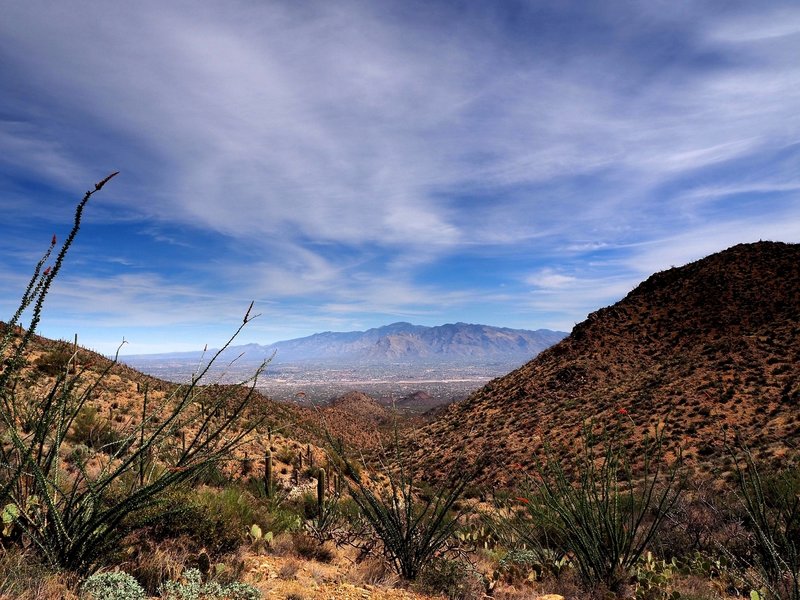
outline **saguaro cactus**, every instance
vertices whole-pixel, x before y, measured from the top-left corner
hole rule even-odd
[[[271,499],[273,496],[274,487],[273,480],[273,474],[272,453],[268,448],[265,453],[265,467],[264,478],[265,490],[267,497]]]
[[[323,468],[319,468],[317,476],[317,503],[318,515],[322,515],[324,507],[326,487],[326,474]]]

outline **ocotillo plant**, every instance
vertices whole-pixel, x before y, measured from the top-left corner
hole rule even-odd
[[[746,526],[752,533],[753,556],[749,560],[731,556],[740,568],[744,579],[752,588],[767,591],[766,598],[775,598],[779,600],[800,600],[800,497],[797,493],[791,470],[775,473],[767,480],[760,474],[752,453],[742,440],[736,439],[736,447],[726,443],[728,451],[733,459],[738,480],[740,500],[748,516]]]
[[[345,483],[349,493],[364,519],[382,543],[384,552],[398,574],[405,579],[414,580],[426,564],[449,544],[462,516],[469,510],[466,504],[460,505],[459,500],[481,466],[455,469],[452,479],[424,497],[420,494],[412,476],[400,453],[397,429],[395,425],[394,450],[385,451],[382,457],[385,466],[384,471],[389,483],[389,490],[377,490],[359,475],[359,469],[346,454],[342,444],[337,444],[330,435],[331,451],[341,481]]]
[[[536,457],[536,478],[530,481],[517,500],[523,503],[528,517],[507,522],[508,529],[530,547],[546,552],[555,550],[564,555],[571,554],[584,582],[592,587],[602,582],[610,590],[616,590],[629,578],[636,564],[643,555],[683,490],[680,453],[673,464],[667,464],[662,453],[662,432],[643,439],[639,457],[642,466],[637,471],[621,439],[630,432],[609,426],[605,431],[606,441],[595,450],[592,445],[593,433],[590,425],[584,430],[584,440],[576,464],[576,475],[569,474],[550,447],[544,449],[544,457]],[[548,546],[543,546],[540,534],[545,526],[549,532]]]
[[[44,301],[80,228],[82,213],[91,196],[102,188],[114,174],[97,183],[77,206],[72,227],[52,266],[45,266],[57,244],[56,236],[36,266],[19,305],[0,339],[0,425],[9,446],[0,445],[0,504],[8,514],[14,514],[14,526],[20,529],[25,542],[36,548],[47,562],[60,567],[83,572],[92,571],[100,557],[117,546],[129,531],[129,525],[142,511],[158,503],[162,491],[194,478],[199,472],[224,459],[262,422],[245,415],[263,364],[247,382],[250,389],[240,395],[234,391],[212,397],[200,385],[200,380],[251,319],[252,303],[236,332],[187,385],[177,387],[172,394],[143,411],[143,423],[130,423],[113,445],[103,445],[97,454],[98,468],[91,471],[80,469],[67,476],[63,463],[65,442],[76,421],[116,364],[115,360],[93,370],[85,363],[76,368],[76,352],[55,376],[55,381],[36,403],[35,427],[27,431],[21,426],[19,391],[26,375],[24,368],[42,314]],[[28,308],[32,311],[27,331],[17,327]],[[188,432],[184,447],[176,449],[175,438],[180,431]],[[199,394],[207,409],[200,414],[194,401]],[[159,464],[145,469],[152,456],[159,456]],[[229,406],[228,417],[222,417],[222,406]]]

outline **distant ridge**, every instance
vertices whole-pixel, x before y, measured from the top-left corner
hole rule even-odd
[[[722,446],[723,429],[736,430],[763,459],[779,464],[800,449],[800,245],[772,242],[739,245],[690,264],[652,275],[620,302],[592,313],[565,339],[515,371],[494,380],[462,402],[453,405],[409,442],[408,451],[425,473],[445,472],[466,441],[471,449],[491,458],[484,480],[510,484],[526,470],[532,470],[535,451],[545,442],[574,448],[586,420],[631,426],[632,437],[654,427],[664,427],[667,445],[683,448],[687,462],[702,472],[724,472],[726,455]]]
[[[325,360],[342,362],[381,363],[394,360],[439,362],[473,360],[517,360],[519,364],[564,338],[567,333],[542,329],[534,331],[461,323],[430,327],[398,322],[392,324],[363,331],[317,333],[306,337],[283,341],[268,345],[250,344],[228,348],[222,358],[233,358],[244,352],[244,360],[261,360],[275,353],[275,363]],[[183,353],[125,356],[122,360],[136,364],[143,360],[180,359],[198,359],[201,353]]]

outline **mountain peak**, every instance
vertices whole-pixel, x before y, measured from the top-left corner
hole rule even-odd
[[[335,360],[343,362],[353,361],[379,363],[388,360],[427,361],[462,360],[468,357],[493,360],[500,358],[519,363],[529,359],[545,348],[562,339],[567,334],[547,330],[531,331],[458,323],[432,327],[417,325],[406,322],[398,322],[360,332],[330,333],[276,343],[268,347],[277,351],[276,360],[288,362],[306,360]]]

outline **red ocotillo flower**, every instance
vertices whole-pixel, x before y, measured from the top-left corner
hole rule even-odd
[[[49,274],[51,271],[51,267],[49,266],[44,269],[43,274],[45,276],[49,275]]]
[[[627,416],[628,414],[628,412],[626,408],[622,407],[617,409],[617,414],[621,415],[622,416]]]
[[[56,234],[53,234],[51,241],[51,245],[54,246],[56,245],[57,241],[57,239]]]

